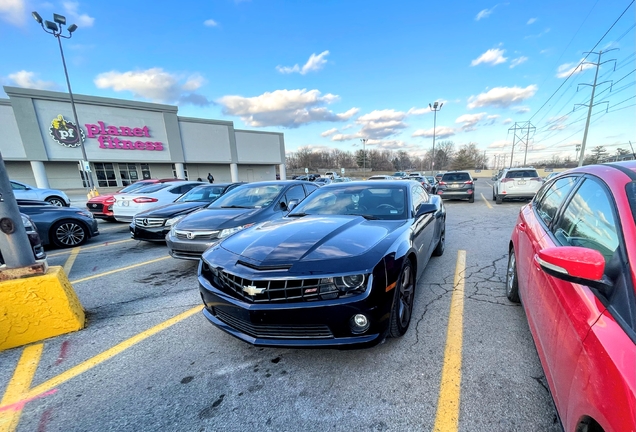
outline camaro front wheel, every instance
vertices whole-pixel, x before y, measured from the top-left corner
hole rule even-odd
[[[404,263],[397,282],[393,310],[391,316],[389,335],[392,337],[400,337],[404,335],[408,329],[412,314],[414,300],[415,284],[414,272],[410,260],[404,257]]]

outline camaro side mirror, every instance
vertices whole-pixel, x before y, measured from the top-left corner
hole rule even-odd
[[[597,289],[605,294],[612,286],[610,281],[604,275],[605,263],[605,259],[599,251],[582,247],[564,246],[562,247],[552,247],[541,250],[534,258],[537,265],[544,271],[550,275],[559,279],[570,282],[589,286]]]
[[[426,214],[433,213],[437,211],[437,207],[435,204],[429,203],[422,203],[417,210],[416,217],[419,217]]]

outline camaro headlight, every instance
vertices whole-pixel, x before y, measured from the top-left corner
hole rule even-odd
[[[356,290],[362,288],[364,285],[366,278],[364,274],[356,274],[354,275],[349,275],[340,277],[336,277],[333,279],[336,286],[340,291],[347,292]]]
[[[174,217],[167,220],[166,219],[165,226],[171,226],[173,225],[183,218],[186,215],[181,215]]]
[[[221,239],[229,236],[235,233],[253,225],[254,224],[247,224],[245,225],[232,228],[224,229],[218,234],[218,238]]]

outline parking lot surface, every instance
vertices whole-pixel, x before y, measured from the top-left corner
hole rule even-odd
[[[475,202],[447,201],[446,254],[432,259],[417,287],[413,321],[405,336],[366,350],[299,350],[252,347],[214,328],[202,315],[196,275],[197,263],[169,258],[165,245],[130,240],[127,224],[100,222],[100,235],[77,250],[48,250],[49,264],[64,266],[89,319],[85,330],[44,341],[40,344],[0,352],[0,431],[134,431],[357,430],[384,431],[427,430],[499,431],[559,431],[556,416],[522,308],[506,300],[504,287],[509,237],[522,201],[494,205],[489,181],[481,179],[477,182]]]

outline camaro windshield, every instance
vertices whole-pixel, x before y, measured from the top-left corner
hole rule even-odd
[[[236,188],[215,201],[209,208],[261,208],[270,205],[278,196],[283,189],[283,185],[268,185],[264,186],[260,185],[255,186],[249,185]]]
[[[289,214],[290,217],[309,215],[358,215],[373,219],[395,220],[407,218],[407,201],[406,196],[407,188],[403,186],[356,186],[350,187],[342,184],[337,187],[320,189],[312,193]]]

